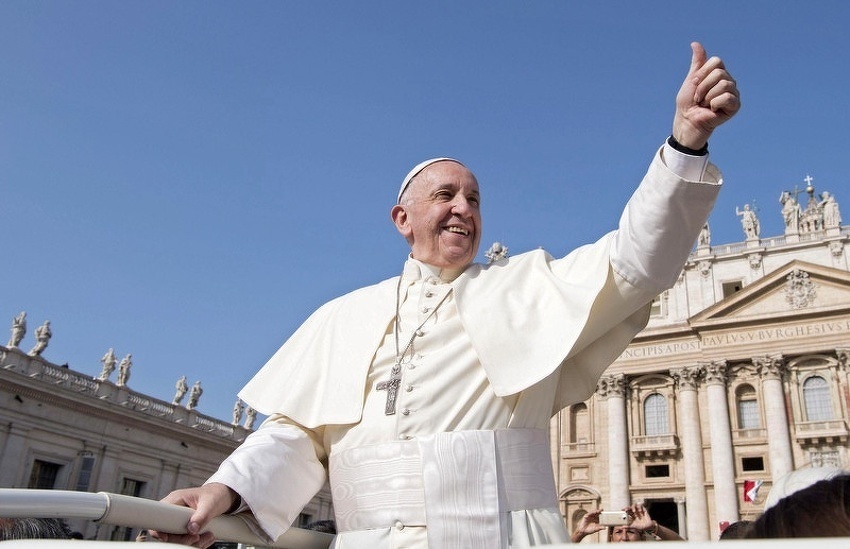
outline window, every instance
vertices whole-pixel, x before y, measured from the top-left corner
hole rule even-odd
[[[742,457],[742,471],[746,472],[759,471],[764,471],[764,462],[763,457]]]
[[[76,491],[88,491],[92,472],[94,467],[95,459],[93,456],[83,456],[81,459],[81,465],[77,480]]]
[[[670,476],[669,465],[665,464],[663,465],[649,465],[645,467],[646,478],[666,478]]]
[[[655,318],[659,318],[664,316],[664,310],[663,303],[665,295],[664,294],[660,294],[653,299],[650,306],[650,317]]]
[[[739,429],[761,429],[761,423],[757,397],[755,389],[751,385],[745,384],[737,388],[736,392],[738,419],[738,425]]]
[[[36,459],[34,460],[27,488],[38,489],[54,489],[57,477],[61,469],[62,465]]]
[[[741,280],[727,282],[722,284],[722,293],[724,298],[728,297],[742,290],[743,284]]]
[[[128,478],[124,478],[122,488],[120,494],[138,497],[142,496],[143,489],[146,483],[144,481],[136,480]]]
[[[570,443],[588,443],[590,439],[590,425],[588,407],[583,403],[579,403],[570,407]]]
[[[667,404],[666,399],[662,394],[654,393],[648,396],[644,402],[644,420],[645,434],[649,436],[667,434],[669,433]]]
[[[803,383],[803,394],[807,421],[824,421],[833,419],[833,412],[828,383],[823,377],[817,376],[812,376]]]

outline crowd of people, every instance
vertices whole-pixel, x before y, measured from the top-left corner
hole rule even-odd
[[[792,472],[778,479],[771,489],[765,501],[764,511],[754,520],[742,520],[726,525],[719,536],[719,540],[839,537],[850,537],[850,470],[825,467],[807,467]],[[628,518],[626,524],[606,525],[601,523],[602,508],[589,511],[577,522],[571,536],[571,541],[577,544],[589,536],[607,529],[606,538],[608,542],[668,541],[684,540],[678,533],[654,520],[644,505],[637,504],[622,509]]]

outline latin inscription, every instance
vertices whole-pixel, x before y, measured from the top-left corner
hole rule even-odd
[[[700,342],[696,340],[644,346],[634,346],[627,349],[621,354],[620,359],[637,359],[658,356],[665,356],[698,351],[702,348],[713,348],[731,345],[737,345],[809,337],[825,336],[829,335],[850,333],[850,320],[840,320],[842,321],[823,322],[806,325],[790,326],[735,332],[704,336]]]

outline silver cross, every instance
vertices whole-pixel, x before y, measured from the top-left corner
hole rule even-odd
[[[385,409],[385,415],[394,415],[396,412],[396,399],[398,394],[398,390],[402,380],[401,371],[401,367],[398,363],[392,366],[390,380],[379,382],[376,387],[377,390],[387,390],[387,399]]]

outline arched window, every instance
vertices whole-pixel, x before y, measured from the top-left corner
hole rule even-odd
[[[833,419],[833,413],[828,382],[823,377],[817,376],[811,376],[803,383],[803,394],[807,421],[823,421]]]
[[[663,395],[656,393],[648,395],[644,402],[644,420],[645,434],[648,436],[667,434],[669,433],[667,400]]]
[[[570,410],[570,443],[588,443],[590,440],[590,425],[588,407],[583,403],[579,403],[572,406]]]
[[[747,384],[743,384],[736,389],[736,394],[738,418],[738,425],[739,429],[761,429],[761,423],[756,392],[752,386]]]

